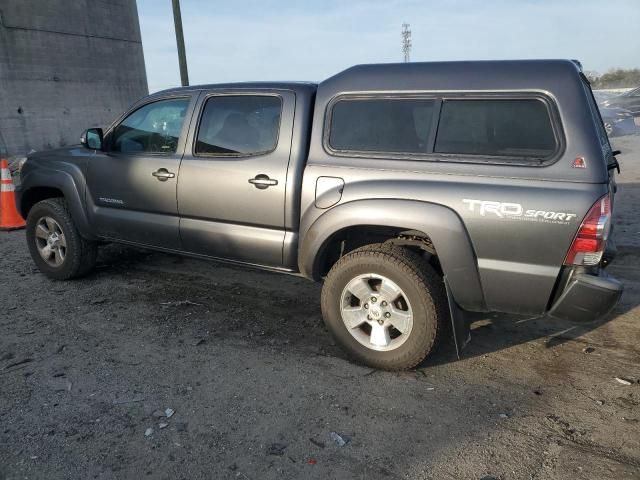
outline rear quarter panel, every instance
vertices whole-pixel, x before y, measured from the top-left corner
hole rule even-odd
[[[337,168],[312,166],[305,175],[304,193],[313,191],[316,177],[331,175],[343,178],[346,182],[340,205],[363,199],[409,199],[443,206],[453,211],[461,220],[469,235],[476,259],[487,309],[520,313],[541,313],[546,309],[563,261],[582,219],[595,201],[607,192],[607,185],[524,180],[470,176],[458,176],[385,170]],[[303,197],[302,236],[319,217],[328,211],[315,208],[313,195]],[[483,210],[478,202],[473,205],[465,199],[508,204],[503,213],[487,204]],[[564,213],[567,220],[547,219],[539,212]],[[521,205],[522,215],[511,215],[507,213],[519,210],[514,205]],[[539,216],[525,217],[528,211]]]

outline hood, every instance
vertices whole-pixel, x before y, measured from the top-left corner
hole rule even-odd
[[[71,164],[83,169],[86,164],[88,159],[97,153],[93,150],[88,149],[81,145],[74,145],[61,148],[49,150],[45,150],[31,153],[27,155],[26,166],[35,166],[39,165],[43,168],[59,169],[63,164]]]
[[[81,145],[74,145],[61,148],[33,152],[25,156],[26,160],[19,165],[18,173],[21,180],[22,181],[34,171],[39,171],[46,175],[56,171],[78,172],[80,176],[85,170],[90,157],[95,155],[95,151],[86,148]]]
[[[81,157],[85,158],[94,152],[86,148],[79,144],[76,145],[69,146],[48,150],[44,150],[32,152],[25,156],[30,160],[47,160],[54,159],[59,160],[63,158],[69,159],[75,157]]]

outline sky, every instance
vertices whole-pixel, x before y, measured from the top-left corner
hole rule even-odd
[[[320,81],[352,65],[363,63],[402,62],[401,30],[403,22],[410,23],[412,34],[411,61],[542,58],[561,58],[580,59],[585,70],[603,73],[612,68],[640,68],[640,0],[302,0],[181,0],[190,84],[261,80],[299,80]],[[150,92],[179,85],[180,81],[171,0],[137,0]]]

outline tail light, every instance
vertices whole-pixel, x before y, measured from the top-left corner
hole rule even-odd
[[[599,264],[602,258],[609,234],[611,223],[611,203],[609,195],[605,195],[594,204],[586,215],[566,256],[564,265],[575,265],[590,266]]]

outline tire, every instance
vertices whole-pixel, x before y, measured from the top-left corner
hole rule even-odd
[[[449,317],[446,295],[443,280],[430,265],[417,254],[405,248],[388,244],[373,244],[355,250],[342,257],[330,270],[323,285],[321,307],[325,324],[336,340],[356,361],[374,368],[389,370],[402,370],[414,368],[435,350]],[[347,323],[352,327],[362,321],[358,327],[348,328]],[[363,308],[365,315],[366,321],[362,320]],[[398,289],[402,293],[396,297]]]
[[[35,263],[41,272],[50,278],[58,280],[67,280],[84,276],[94,268],[97,255],[97,242],[88,241],[80,235],[74,223],[64,198],[51,198],[39,202],[33,206],[27,217],[26,226],[26,235],[29,251]],[[57,242],[58,254],[51,253],[50,259],[46,259],[41,252],[48,243],[52,233],[56,235],[56,241],[50,249],[55,251]],[[63,241],[65,245],[63,250],[61,246]],[[50,234],[45,233],[45,228]]]

